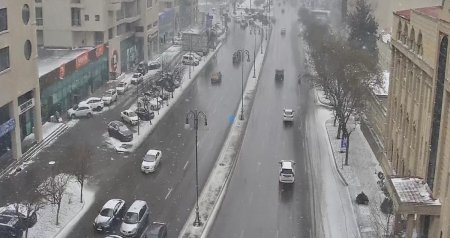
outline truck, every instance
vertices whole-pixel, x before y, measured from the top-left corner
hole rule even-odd
[[[182,32],[182,50],[185,51],[189,51],[201,53],[201,55],[207,55],[208,51],[208,35],[206,30],[202,30],[197,28],[198,29],[190,29]]]

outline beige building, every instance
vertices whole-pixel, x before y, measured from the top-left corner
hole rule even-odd
[[[393,200],[397,221],[403,220],[406,224],[406,237],[412,237],[414,233],[428,237],[450,237],[450,162],[450,98],[449,69],[450,63],[448,47],[448,37],[450,33],[450,1],[444,1],[442,6],[419,8],[395,12],[393,17],[392,46],[392,55],[388,107],[388,117],[385,141],[386,157],[383,161],[383,168],[389,176],[388,183],[388,189]],[[396,224],[396,231],[400,230],[401,225]]]
[[[34,0],[0,0],[0,162],[4,162],[9,156],[17,160],[22,154],[22,142],[24,138],[34,132],[37,141],[42,140],[41,117],[41,111],[37,62],[36,30],[34,22]]]
[[[38,44],[45,47],[56,48],[69,48],[92,47],[108,42],[109,48],[110,72],[119,74],[124,71],[130,70],[133,66],[141,60],[148,60],[158,52],[158,26],[159,4],[156,0],[41,0],[36,0],[36,15]]]

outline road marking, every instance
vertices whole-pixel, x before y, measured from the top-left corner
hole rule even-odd
[[[184,164],[183,170],[185,170],[189,163],[189,161],[186,161],[185,166]]]
[[[243,238],[244,236],[244,230],[241,230],[241,234],[240,237]]]
[[[276,234],[276,238],[279,238],[279,230],[277,230]]]
[[[166,196],[165,195],[165,200],[167,200],[167,199],[170,195],[172,191],[172,188],[169,188],[169,190]]]

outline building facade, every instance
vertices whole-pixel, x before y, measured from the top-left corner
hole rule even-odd
[[[448,38],[450,34],[450,2],[445,0],[441,6],[427,7],[394,12],[392,38],[392,54],[388,106],[388,117],[385,140],[385,158],[382,163],[384,171],[389,175],[388,184],[388,189],[394,204],[396,220],[406,220],[406,237],[411,237],[415,234],[425,237],[450,237],[450,180],[450,99],[449,64]]]
[[[42,141],[40,90],[38,78],[37,59],[36,29],[34,23],[34,0],[0,0],[0,108],[0,159],[6,159],[9,157],[16,159],[20,158],[24,151],[22,147],[22,140],[33,132],[37,141]]]

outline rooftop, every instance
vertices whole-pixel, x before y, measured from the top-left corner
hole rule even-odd
[[[70,49],[54,49],[40,48],[38,51],[38,65],[39,77],[40,77],[48,73],[64,64],[69,62],[85,52],[86,52],[94,48]]]
[[[427,7],[411,9],[403,10],[398,11],[394,13],[394,14],[399,16],[409,21],[410,20],[411,12],[414,11],[429,16],[433,18],[438,18],[438,16],[443,7],[440,6],[434,6],[430,7]]]

